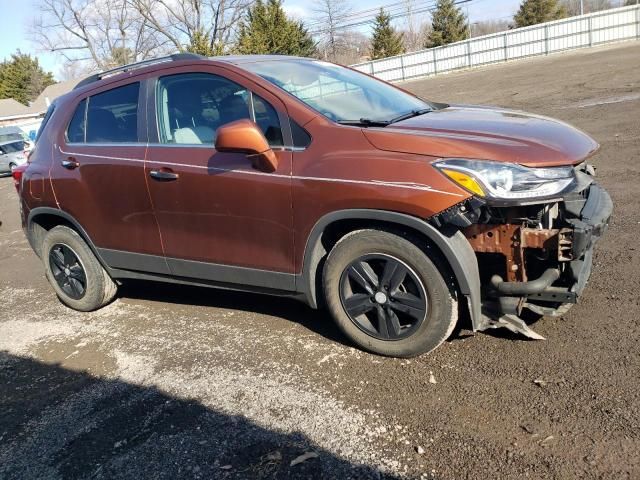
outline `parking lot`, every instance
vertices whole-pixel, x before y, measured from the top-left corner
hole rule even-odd
[[[127,283],[116,301],[100,311],[84,315],[61,306],[47,282],[40,262],[29,247],[20,228],[16,193],[10,178],[0,179],[0,478],[303,478],[334,479],[397,478],[473,479],[506,478],[640,478],[640,246],[640,41],[517,62],[410,82],[402,86],[433,101],[498,105],[547,115],[567,121],[591,134],[603,147],[591,161],[616,204],[610,229],[597,250],[593,275],[580,303],[560,318],[544,318],[533,326],[547,341],[528,341],[507,333],[475,334],[463,329],[432,354],[411,360],[376,357],[350,347],[327,316],[293,300],[173,285]]]

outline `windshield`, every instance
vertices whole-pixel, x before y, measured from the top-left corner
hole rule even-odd
[[[388,84],[353,70],[321,61],[277,60],[244,64],[243,68],[255,73],[293,95],[308,105],[332,120],[340,122],[359,122],[363,119],[386,122],[409,113],[432,108],[430,104]]]

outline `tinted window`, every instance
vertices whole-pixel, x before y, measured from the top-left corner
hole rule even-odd
[[[125,143],[138,141],[137,126],[137,115],[139,83],[135,83],[117,88],[92,96],[88,100],[88,105],[86,117],[86,143]]]
[[[4,153],[11,153],[20,152],[24,151],[24,142],[22,141],[17,141],[15,142],[14,142],[2,145],[2,150],[3,148]]]
[[[0,142],[7,142],[13,140],[22,140],[23,136],[19,133],[11,133],[7,134],[0,134]]]
[[[160,78],[157,93],[157,102],[159,138],[161,143],[186,144],[214,144],[216,130],[223,125],[241,119],[253,119],[262,130],[271,145],[282,145],[282,136],[276,111],[268,102],[250,92],[243,87],[220,76],[200,73],[174,75]]]
[[[302,148],[306,148],[311,142],[311,138],[308,132],[298,124],[292,120],[290,122],[292,132],[293,144],[294,147]]]
[[[67,141],[73,143],[83,143],[85,140],[85,126],[86,104],[86,99],[80,102],[68,127],[67,132]]]
[[[274,147],[283,146],[283,139],[279,119],[276,111],[272,105],[258,95],[254,94],[252,95],[253,103],[253,108],[256,122],[265,136],[270,146]]]
[[[55,104],[51,104],[48,108],[37,132],[35,137],[34,142],[37,142],[41,135],[46,125],[50,119],[55,109]]]

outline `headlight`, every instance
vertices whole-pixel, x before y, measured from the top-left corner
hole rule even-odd
[[[567,190],[575,181],[575,173],[573,167],[530,168],[519,165],[500,162],[458,159],[448,159],[432,164],[457,184],[477,196],[505,202],[512,200],[534,200],[543,199],[555,196]]]

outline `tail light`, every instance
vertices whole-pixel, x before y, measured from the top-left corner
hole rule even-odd
[[[17,166],[12,170],[12,176],[14,181],[14,185],[18,193],[20,193],[21,184],[23,175],[28,165],[29,164],[25,164]]]

